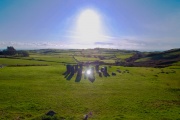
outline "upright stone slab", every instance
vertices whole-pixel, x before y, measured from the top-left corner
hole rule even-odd
[[[95,76],[94,70],[95,71],[93,66],[92,68],[91,66],[92,75]]]
[[[100,78],[101,76],[102,78],[102,74],[101,71],[98,72]]]
[[[95,66],[96,72],[99,72],[99,65],[97,65]]]
[[[79,65],[81,70],[82,68],[83,70],[83,65],[82,64]]]
[[[104,69],[104,73],[107,73],[107,67],[105,65]]]
[[[78,65],[75,65],[75,74],[78,70]]]
[[[105,68],[103,66],[101,69],[101,72],[104,72]]]
[[[77,76],[81,76],[82,74],[82,68],[78,68],[78,71]]]
[[[66,65],[67,73],[70,73],[71,71],[71,65]]]
[[[71,74],[75,74],[74,73],[75,69],[74,71],[74,66],[71,66]]]

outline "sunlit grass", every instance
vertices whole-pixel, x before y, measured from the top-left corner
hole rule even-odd
[[[30,55],[30,57],[14,57],[4,58],[0,58],[0,66],[1,64],[8,65],[18,65],[16,66],[21,65],[19,66],[24,65],[45,65],[60,64],[71,64],[76,63],[76,62],[72,56],[65,55],[63,56],[64,55],[59,56],[55,55],[57,56],[51,55],[39,55],[35,54],[37,55]]]
[[[18,59],[14,58],[0,58],[0,64],[9,65],[46,65],[55,64],[52,62],[38,61],[33,60],[29,60],[29,57],[28,59],[26,58],[22,60],[23,59],[16,58]]]
[[[89,57],[76,56],[75,55],[75,59],[77,59],[79,61],[83,62],[90,61],[94,61],[99,60],[99,58]]]
[[[108,60],[99,60],[102,61],[105,63],[115,63],[115,60],[110,60],[112,59]]]
[[[100,77],[95,73],[96,80],[93,84],[89,80],[85,80],[83,75],[80,82],[75,82],[76,74],[69,81],[61,74],[65,72],[65,66],[61,65],[57,66],[49,66],[27,67],[5,67],[0,70],[0,113],[1,119],[14,119],[18,118],[41,119],[47,111],[54,110],[57,114],[57,118],[63,117],[67,119],[72,119],[77,120],[82,119],[84,114],[90,112],[94,115],[90,118],[96,120],[113,119],[111,120],[120,119],[178,119],[179,111],[179,101],[178,97],[179,93],[179,77],[180,71],[176,68],[174,73],[171,68],[156,69],[158,68],[150,68],[126,67],[114,66],[108,67],[108,73],[114,72],[118,75],[107,77]],[[117,73],[116,69],[120,69],[122,73]]]
[[[117,52],[116,57],[122,59],[123,60],[132,56],[134,55],[131,53],[118,53]]]
[[[82,119],[84,115],[90,112],[93,114],[90,119],[99,120],[136,119],[178,119],[180,110],[179,103],[180,86],[179,81],[180,68],[179,67],[179,62],[175,63],[171,66],[166,68],[127,67],[117,66],[107,66],[110,77],[100,77],[96,72],[95,76],[96,80],[92,83],[83,76],[80,82],[76,82],[76,74],[70,79],[62,75],[66,70],[66,64],[76,63],[75,59],[82,62],[93,61],[100,60],[99,55],[103,58],[101,61],[109,63],[114,63],[117,57],[123,60],[132,55],[128,53],[127,54],[102,52],[102,54],[99,54],[95,51],[91,54],[87,49],[83,54],[79,51],[71,51],[67,54],[63,53],[46,53],[48,54],[31,53],[30,57],[12,58],[0,58],[0,65],[4,64],[12,67],[6,67],[0,68],[0,119],[38,119],[47,118],[45,113],[53,109],[57,114],[53,117],[48,117],[53,119],[60,119],[65,118],[68,120],[77,120]],[[116,77],[111,75],[112,71],[116,73]],[[17,65],[21,65],[21,67],[16,67]],[[91,55],[90,58],[86,56]]]

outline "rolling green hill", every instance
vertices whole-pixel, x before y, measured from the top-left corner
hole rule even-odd
[[[155,52],[144,55],[143,55],[137,59],[135,59],[131,61],[128,62],[133,62],[135,66],[146,66],[159,67],[163,67],[172,65],[172,64],[180,61],[180,49],[174,49],[170,50],[161,52]]]

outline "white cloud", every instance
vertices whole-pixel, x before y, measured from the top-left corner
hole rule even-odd
[[[31,42],[33,43],[29,42],[0,42],[0,48],[6,48],[8,46],[13,46],[17,49],[35,49],[50,48],[55,48],[59,49],[64,48],[66,47],[63,47],[67,45],[59,42]]]
[[[174,48],[179,48],[180,46],[179,42],[177,38],[155,39],[157,38],[140,38],[133,36],[116,37],[106,36],[105,36],[103,37],[107,39],[105,41],[87,42],[78,41],[78,38],[77,41],[67,41],[67,40],[63,42],[16,42],[12,41],[8,42],[0,42],[0,48],[3,49],[7,47],[8,46],[13,46],[17,49],[44,49],[48,48],[61,49],[83,49],[100,47],[103,48],[125,49],[135,50],[148,51],[166,50]],[[73,38],[76,36],[68,36]]]

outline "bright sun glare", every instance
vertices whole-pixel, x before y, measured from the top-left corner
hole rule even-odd
[[[83,11],[78,18],[77,23],[76,30],[78,31],[76,31],[81,41],[81,42],[86,41],[86,42],[89,41],[93,42],[98,40],[100,37],[102,33],[101,22],[100,17],[97,12],[94,11],[90,9],[86,9],[88,10]]]
[[[87,74],[90,75],[91,74],[91,70],[87,70]]]

